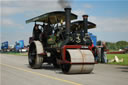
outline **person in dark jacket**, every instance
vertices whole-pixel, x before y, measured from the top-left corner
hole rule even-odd
[[[33,36],[34,40],[39,40],[39,38],[41,31],[38,27],[40,26],[36,24],[35,25],[33,29]]]
[[[107,63],[107,58],[106,53],[107,49],[106,46],[106,42],[102,42],[101,55],[101,63]]]

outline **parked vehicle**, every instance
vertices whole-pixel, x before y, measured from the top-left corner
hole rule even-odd
[[[18,52],[22,52],[22,49],[24,49],[24,40],[18,40],[20,41],[16,41],[15,46],[15,51]]]
[[[9,47],[8,42],[9,41],[6,41],[2,43],[1,48],[2,53],[3,52],[7,52],[8,50],[8,45]]]

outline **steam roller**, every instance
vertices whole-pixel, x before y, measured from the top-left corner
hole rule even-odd
[[[26,23],[35,22],[35,25],[33,29],[33,33],[32,37],[29,38],[29,44],[28,61],[31,68],[36,69],[42,67],[42,64],[47,63],[50,65],[52,64],[55,68],[59,68],[62,69],[62,72],[67,74],[82,73],[91,73],[93,70],[95,62],[94,59],[94,54],[93,49],[94,47],[93,42],[90,37],[88,33],[88,29],[94,28],[97,26],[93,23],[88,21],[88,15],[83,15],[83,20],[79,20],[72,22],[70,21],[77,19],[77,15],[72,13],[71,12],[71,8],[65,8],[64,11],[55,11],[47,13],[44,14],[33,18],[26,21]],[[42,22],[42,24],[37,24],[37,22]]]

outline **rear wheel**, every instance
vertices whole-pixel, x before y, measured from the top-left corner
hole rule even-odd
[[[32,42],[30,45],[28,54],[28,58],[30,67],[34,69],[41,68],[43,60],[43,57],[38,54],[40,50],[43,50],[37,47],[41,44],[38,44],[41,42],[37,41],[34,41],[36,42]]]

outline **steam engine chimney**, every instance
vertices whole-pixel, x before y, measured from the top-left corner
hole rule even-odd
[[[71,13],[71,8],[67,8],[63,9],[65,10],[65,18],[66,24],[67,34],[69,34],[70,30],[70,19],[71,21],[70,17]]]
[[[87,32],[88,34],[88,15],[83,15],[84,28],[85,35]]]

